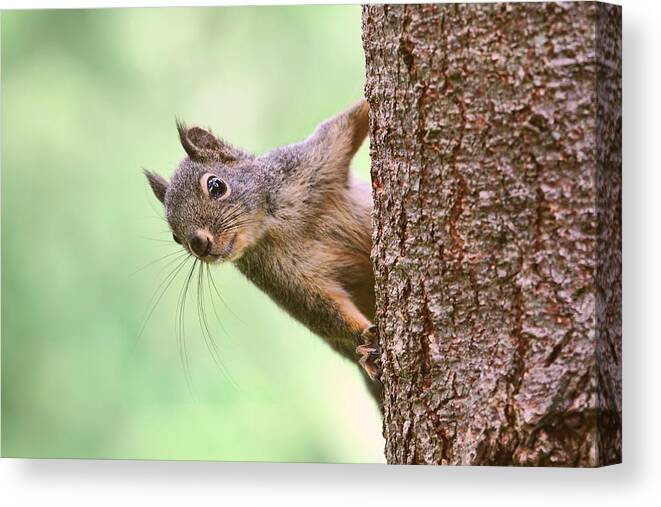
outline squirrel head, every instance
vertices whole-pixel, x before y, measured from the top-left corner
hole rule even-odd
[[[258,242],[266,230],[267,214],[273,213],[275,199],[283,208],[301,206],[300,202],[312,202],[311,192],[324,193],[313,181],[327,190],[334,186],[345,189],[349,162],[366,136],[368,107],[364,100],[346,111],[321,124],[310,137],[299,143],[275,150],[263,156],[256,157],[230,145],[207,130],[196,126],[188,127],[181,122],[177,122],[180,141],[188,157],[181,162],[169,182],[156,173],[144,171],[154,193],[164,206],[167,220],[173,234],[173,239],[197,257],[207,262],[238,259],[250,247]],[[287,197],[277,195],[284,185],[275,178],[298,173],[306,185],[294,185]],[[330,178],[324,177],[324,170],[331,174]]]
[[[207,262],[234,260],[242,255],[244,250],[259,239],[265,207],[264,197],[256,183],[262,176],[262,168],[255,157],[226,143],[207,130],[196,126],[188,127],[181,122],[176,122],[181,143],[188,156],[179,165],[169,182],[159,175],[148,171],[145,174],[154,193],[164,206],[167,220],[173,234],[173,239],[199,258]]]

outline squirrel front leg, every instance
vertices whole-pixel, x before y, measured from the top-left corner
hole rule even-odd
[[[359,363],[373,381],[379,380],[380,374],[380,370],[377,362],[380,357],[380,347],[378,337],[377,327],[358,309],[347,292],[343,288],[336,287],[326,289],[326,294],[329,299],[333,301],[343,321],[352,334],[362,337],[363,343],[356,347],[356,352],[359,356]]]

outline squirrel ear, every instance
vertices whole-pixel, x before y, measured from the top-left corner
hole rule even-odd
[[[348,164],[360,147],[368,132],[368,120],[369,106],[365,100],[361,100],[343,112],[319,125],[315,132],[304,142],[314,153],[323,152],[331,158]]]
[[[351,158],[362,144],[368,132],[369,122],[369,106],[367,101],[363,99],[359,102],[340,115],[349,128],[351,136],[349,148]]]
[[[182,146],[190,158],[195,161],[200,161],[217,160],[226,163],[234,162],[245,156],[244,153],[218,138],[209,131],[197,126],[187,127],[182,121],[177,121],[177,128]]]
[[[160,202],[164,204],[165,194],[169,185],[167,181],[161,176],[155,173],[145,170],[143,172],[147,178],[151,188],[156,196]]]

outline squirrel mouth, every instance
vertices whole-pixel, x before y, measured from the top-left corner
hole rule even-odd
[[[230,256],[233,250],[234,245],[237,234],[234,234],[230,240],[225,246],[221,252],[219,257],[226,258]]]
[[[238,235],[234,234],[232,237],[225,245],[219,253],[208,252],[202,259],[208,262],[216,262],[222,259],[226,259],[232,254],[236,237]]]

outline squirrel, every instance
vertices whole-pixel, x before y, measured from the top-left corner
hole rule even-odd
[[[373,323],[375,314],[374,274],[370,257],[372,242],[371,222],[372,200],[371,187],[350,175],[350,161],[367,136],[369,104],[363,99],[343,112],[323,122],[303,141],[275,149],[261,156],[255,156],[229,144],[206,129],[176,121],[179,139],[187,155],[169,181],[154,172],[144,171],[151,188],[163,206],[174,240],[199,259],[210,264],[228,261],[280,306],[343,356],[359,363],[366,377],[368,388],[380,407],[382,402],[382,386],[379,380],[379,346],[377,328]]]

